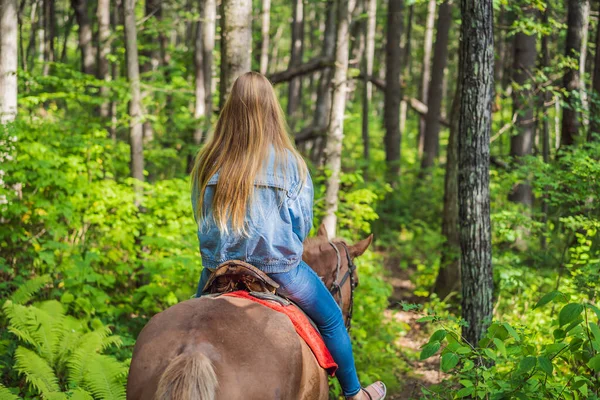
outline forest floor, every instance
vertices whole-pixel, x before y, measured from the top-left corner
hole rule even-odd
[[[412,271],[400,268],[397,263],[389,259],[386,263],[387,270],[391,272],[387,279],[392,286],[394,290],[390,300],[390,307],[386,312],[386,316],[401,323],[404,329],[403,335],[397,338],[397,344],[401,350],[400,354],[406,365],[400,378],[401,387],[399,391],[391,394],[388,398],[392,400],[406,400],[420,398],[422,388],[441,383],[446,376],[440,371],[440,359],[439,354],[424,361],[419,360],[420,348],[429,340],[429,333],[424,326],[416,321],[420,316],[413,312],[403,311],[400,305],[401,302],[416,304],[424,303],[425,299],[415,296],[414,291],[415,287],[410,278]]]

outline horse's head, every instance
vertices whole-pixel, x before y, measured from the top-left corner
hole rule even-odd
[[[304,244],[303,260],[315,270],[330,290],[341,308],[348,327],[350,326],[350,320],[352,316],[353,292],[358,284],[358,275],[352,259],[363,254],[372,242],[373,237],[372,235],[352,245],[348,245],[343,241],[339,239],[329,240],[325,226],[321,224],[316,237],[307,239]]]

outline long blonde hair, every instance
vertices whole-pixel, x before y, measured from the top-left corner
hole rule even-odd
[[[246,214],[254,193],[254,183],[257,175],[263,171],[271,146],[275,152],[275,171],[280,170],[285,177],[290,153],[295,159],[300,179],[304,181],[307,175],[307,168],[305,162],[296,150],[289,136],[284,115],[271,83],[261,74],[254,72],[248,72],[238,77],[222,110],[210,138],[197,155],[192,173],[192,185],[198,189],[193,191],[198,195],[195,213],[198,221],[205,216],[203,212],[203,201],[207,185],[212,176],[218,172],[220,178],[217,182],[212,203],[212,214],[219,231],[227,234],[230,229],[237,234],[247,234]]]

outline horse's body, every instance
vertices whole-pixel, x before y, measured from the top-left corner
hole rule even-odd
[[[136,400],[323,400],[328,399],[328,381],[326,373],[318,364],[311,350],[297,334],[290,320],[285,315],[248,300],[229,297],[203,297],[182,302],[154,316],[139,335],[133,354],[127,386],[127,400]],[[304,255],[324,281],[330,288],[339,272],[335,271],[337,256],[330,247],[328,252],[319,240]],[[361,255],[370,243],[369,238],[350,247],[350,256]],[[342,304],[350,305],[350,284],[341,289]],[[348,307],[344,307],[344,315],[348,314]],[[347,263],[343,263],[342,267],[348,269]]]

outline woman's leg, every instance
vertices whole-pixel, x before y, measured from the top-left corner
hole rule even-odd
[[[345,396],[353,396],[360,392],[361,388],[356,372],[350,338],[345,326],[341,310],[324,284],[315,272],[305,263],[301,262],[299,266],[288,272],[268,275],[280,285],[279,292],[299,305],[302,309],[316,324],[328,349],[338,365],[336,376],[340,383]]]
[[[198,284],[197,291],[195,297],[198,298],[202,296],[202,291],[207,283],[211,273],[213,272],[208,269],[209,268],[203,268],[200,279]]]

